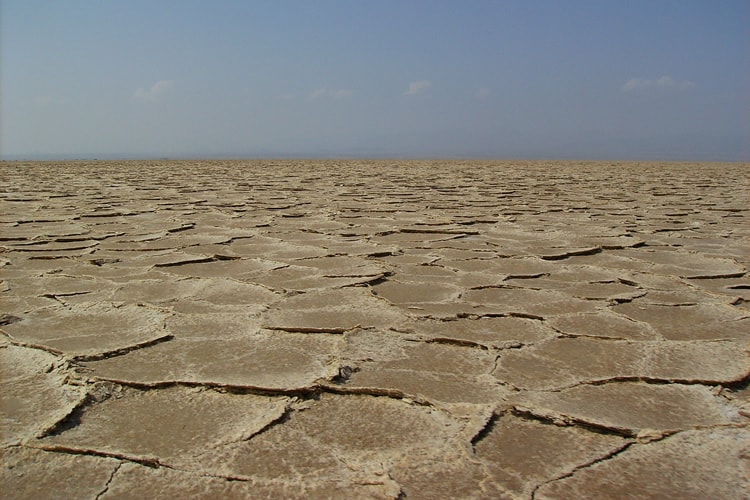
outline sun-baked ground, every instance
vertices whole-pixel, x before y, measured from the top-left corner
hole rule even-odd
[[[134,162],[2,163],[4,191],[0,197],[0,315],[1,483],[9,497],[129,498],[146,497],[411,498],[551,498],[662,497],[739,498],[747,494],[750,450],[750,274],[750,166],[741,164],[401,161],[154,161]]]

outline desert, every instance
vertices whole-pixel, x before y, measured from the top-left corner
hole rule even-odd
[[[0,162],[4,187],[0,201],[0,363],[2,496],[9,498],[488,498],[745,498],[750,490],[750,165],[744,163],[404,160],[135,160],[131,161]]]

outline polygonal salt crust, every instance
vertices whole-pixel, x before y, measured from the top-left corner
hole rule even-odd
[[[384,368],[379,364],[364,364],[356,373],[352,374],[346,385],[346,390],[353,389],[365,389],[374,393],[382,391],[393,393],[417,400],[443,406],[461,403],[488,405],[495,405],[506,397],[508,390],[497,384],[487,377],[480,374],[470,373],[463,375],[433,371],[405,369],[392,369]]]
[[[290,265],[285,267],[274,269],[267,272],[255,275],[246,281],[263,286],[278,292],[293,291],[311,291],[337,288],[369,283],[378,279],[381,275],[369,276],[351,276],[347,277],[325,276],[316,268],[294,265]]]
[[[638,305],[652,304],[653,305],[677,306],[694,305],[700,303],[713,303],[718,302],[716,296],[709,293],[705,293],[694,289],[683,289],[679,290],[649,290],[644,296],[639,298]]]
[[[93,498],[106,489],[111,476],[120,464],[117,459],[76,454],[49,452],[27,447],[13,447],[0,450],[0,480],[6,493],[16,499],[28,499],[49,498],[51,493],[62,498]]]
[[[229,479],[209,476],[165,468],[154,468],[126,463],[115,474],[106,492],[100,497],[104,499],[161,498],[215,498],[243,500],[249,498],[281,498],[298,499],[321,498],[345,498],[349,497],[382,499],[395,498],[399,493],[399,486],[385,475],[358,475],[348,470],[342,471],[342,475],[330,478],[320,478],[306,475],[303,480],[297,475],[286,478],[276,478],[264,481],[254,478],[230,477]]]
[[[399,359],[384,360],[380,363],[383,368],[398,370],[409,370],[432,371],[440,373],[470,374],[480,374],[489,372],[494,365],[495,359],[495,354],[482,349],[462,348],[456,349],[455,346],[417,342],[406,342],[402,348],[403,356]]]
[[[154,308],[137,305],[119,305],[115,303],[83,303],[71,308],[56,307],[36,310],[26,315],[18,322],[3,327],[5,331],[18,341],[34,344],[43,345],[71,356],[93,356],[155,341],[169,335],[164,326],[165,320],[170,314]]]
[[[54,241],[36,242],[29,244],[23,243],[21,244],[11,245],[12,250],[16,252],[29,253],[35,256],[78,256],[88,254],[98,246],[99,242],[94,240],[84,240],[80,241]]]
[[[443,282],[455,279],[460,276],[457,272],[437,264],[433,264],[427,265],[419,264],[417,265],[402,265],[398,274],[399,280],[405,282],[417,282],[415,283],[425,282],[429,283],[436,282]]]
[[[697,385],[675,385],[632,383],[615,383],[600,385],[583,385],[556,392],[522,392],[511,399],[525,411],[542,418],[555,419],[569,419],[634,437],[640,432],[671,433],[686,429],[733,424],[742,420],[736,408],[714,394],[708,387]]]
[[[718,277],[729,277],[733,275],[741,275],[746,270],[731,259],[724,259],[707,257],[688,252],[671,250],[651,250],[647,251],[631,251],[633,257],[649,262],[654,263],[651,271],[657,274],[678,276],[683,278]]]
[[[552,284],[553,280],[546,280],[541,286],[550,289],[558,289],[569,295],[579,298],[591,300],[623,301],[630,300],[643,295],[643,291],[635,287],[618,282],[593,282],[585,283],[581,282],[557,288]]]
[[[197,388],[169,387],[156,390],[128,389],[108,399],[85,407],[75,421],[61,429],[57,434],[44,438],[40,443],[48,448],[94,449],[99,453],[130,457],[139,461],[149,461],[195,469],[194,458],[209,450],[232,442],[246,440],[282,416],[286,410],[287,398],[232,394]]]
[[[476,457],[486,466],[493,481],[509,492],[528,498],[538,485],[571,472],[581,465],[606,456],[624,446],[627,441],[618,436],[592,432],[579,427],[555,425],[505,414],[495,419],[489,427],[489,431],[474,445]]]
[[[438,264],[442,267],[456,271],[465,272],[478,272],[500,276],[504,276],[504,272],[501,272],[501,267],[496,258],[491,260],[486,256],[483,258],[477,258],[466,260],[455,260],[441,259]],[[436,252],[441,254],[446,252]]]
[[[347,238],[344,239],[340,238],[335,239],[331,238],[323,243],[325,247],[330,253],[337,254],[343,254],[353,256],[374,256],[386,254],[392,254],[400,250],[398,247],[390,245],[383,245],[374,243],[367,240]]]
[[[430,233],[432,234],[409,232],[395,232],[388,234],[371,236],[370,240],[381,245],[392,245],[397,244],[404,248],[410,248],[414,247],[421,248],[431,248],[430,243],[458,239],[459,235],[447,233]]]
[[[315,257],[321,257],[329,254],[326,249],[316,246],[285,242],[281,239],[258,236],[250,239],[246,239],[238,240],[226,246],[226,251],[228,255],[250,258],[263,258],[290,263],[289,262],[294,260]]]
[[[651,274],[652,270],[653,264],[631,257],[632,253],[627,255],[622,254],[623,251],[608,251],[591,255],[579,256],[572,256],[563,261],[567,264],[580,265],[598,267],[603,269],[632,272],[635,273]]]
[[[582,300],[560,292],[522,288],[500,287],[493,287],[474,290],[470,290],[461,296],[463,300],[470,303],[493,306],[499,310],[508,313],[523,313],[541,317],[574,312],[591,312],[600,307],[595,301]]]
[[[720,294],[729,296],[733,298],[741,298],[750,302],[750,276],[747,275],[740,278],[714,279],[696,279],[689,281],[695,286],[707,292]]]
[[[111,291],[114,287],[113,283],[105,280],[97,279],[91,279],[84,277],[73,277],[64,275],[50,274],[34,279],[35,285],[40,290],[36,293],[40,295],[58,296],[63,297],[81,295],[86,295],[99,292]]]
[[[745,341],[750,340],[750,319],[739,310],[729,305],[715,304],[703,304],[679,306],[645,304],[635,301],[631,303],[621,304],[613,307],[613,311],[638,321],[648,323],[655,332],[670,340],[704,340],[733,339]]]
[[[195,311],[195,307],[183,314],[177,314],[167,320],[167,328],[180,340],[211,340],[234,339],[245,339],[250,342],[259,338],[255,336],[261,332],[260,320],[253,312],[253,307],[214,307],[210,308],[211,312]]]
[[[254,335],[250,334],[225,338],[177,339],[119,356],[83,364],[94,376],[119,382],[152,385],[174,382],[183,382],[274,390],[296,390],[309,387],[319,380],[328,378],[338,373],[338,367],[330,363],[342,339],[330,336],[312,338],[308,335],[285,333],[263,333]]]
[[[475,344],[489,348],[505,348],[521,344],[532,344],[555,336],[555,331],[545,325],[542,321],[523,318],[507,317],[481,317],[476,319],[464,318],[447,321],[427,320],[411,322],[399,327],[399,329],[411,332],[425,339],[437,342],[450,343],[454,341],[458,344],[462,343]]]
[[[460,295],[463,289],[448,284],[426,283],[408,283],[389,279],[372,287],[375,294],[395,304],[409,304],[427,302],[448,302],[456,300]]]
[[[635,321],[618,314],[614,314],[608,311],[602,311],[591,313],[575,314],[552,316],[546,324],[568,335],[633,340],[654,340],[662,337],[656,335],[647,323]]]
[[[558,339],[527,349],[510,351],[502,353],[497,367],[492,373],[498,380],[509,383],[515,387],[526,389],[552,389],[570,386],[583,380],[616,376],[630,369],[640,361],[640,352],[630,348],[630,344],[615,345],[611,342],[603,342],[582,338],[580,339]]]
[[[390,475],[397,481],[405,498],[465,498],[508,499],[512,498],[511,492],[505,489],[491,476],[487,466],[472,456],[468,456],[454,452],[448,452],[432,458],[420,456],[413,456],[405,458],[393,471]]]
[[[341,333],[358,327],[365,328],[373,327],[386,328],[400,321],[402,315],[385,301],[374,296],[365,288],[347,288],[346,289],[318,291],[291,296],[275,305],[262,317],[265,328],[288,331]]]
[[[659,379],[665,381],[702,382],[708,384],[729,383],[738,381],[750,374],[750,357],[742,344],[733,342],[721,342],[705,343],[672,341],[664,342],[603,341],[584,337],[556,339],[527,349],[504,352],[493,375],[502,381],[523,389],[548,390],[571,386],[578,383],[614,379]]]
[[[49,222],[32,222],[14,225],[15,224],[8,224],[3,226],[3,235],[7,238],[24,238],[20,241],[35,241],[41,238],[55,238],[66,237],[70,238],[86,236],[90,235],[90,230],[87,224],[76,222],[60,217],[50,218]],[[10,221],[19,221],[23,219],[18,217],[24,210],[19,211],[15,211],[16,217],[10,216]],[[7,215],[11,215],[11,212],[3,212]]]
[[[278,268],[283,267],[281,263],[259,259],[214,259],[201,262],[195,262],[187,261],[183,263],[179,262],[173,262],[159,266],[163,271],[180,275],[193,277],[212,278],[231,278],[244,281],[252,281],[252,277],[267,271]]]
[[[540,276],[557,270],[560,268],[559,264],[543,260],[536,257],[516,257],[512,258],[506,258],[500,259],[494,262],[495,269],[498,274],[506,275],[512,277]]]
[[[349,395],[345,396],[324,394],[306,410],[294,413],[284,425],[300,431],[321,447],[332,450],[346,461],[373,460],[387,462],[401,458],[410,454],[423,453],[448,447],[461,429],[459,423],[438,410],[384,397],[375,397],[363,395]]]
[[[28,287],[34,287],[38,285],[31,277],[45,273],[58,273],[72,271],[76,266],[76,261],[74,257],[46,257],[22,255],[16,252],[4,254],[9,258],[3,260],[4,264],[0,269],[2,269],[2,277],[7,280],[22,283],[19,287],[23,286]]]
[[[10,495],[111,497],[440,498],[651,496],[743,497],[747,440],[744,427],[748,417],[747,296],[748,196],[745,165],[557,162],[317,161],[248,161],[1,163],[8,187],[0,196],[1,269],[0,364],[6,444],[4,462],[11,463]],[[41,350],[58,349],[79,357],[72,364]],[[120,380],[131,388],[115,387],[98,379]],[[40,344],[42,349],[18,347],[24,342]],[[231,434],[240,427],[252,434]]]
[[[177,310],[183,310],[187,312],[197,312],[185,304],[201,306],[208,311],[214,306],[243,306],[247,313],[260,312],[269,304],[279,300],[281,296],[263,287],[254,284],[235,281],[230,279],[209,279],[191,278],[182,280],[149,281],[140,283],[136,282],[115,294],[116,298],[122,300],[171,305]]]
[[[750,446],[750,432],[745,428],[718,428],[693,431],[685,431],[657,442],[634,445],[610,460],[600,462],[575,472],[569,476],[544,485],[537,491],[536,497],[548,499],[586,497],[673,498],[744,498],[750,490],[749,467],[747,451]]]
[[[388,268],[376,261],[360,257],[350,256],[323,256],[295,260],[295,265],[306,267],[311,267],[318,270],[319,274],[328,277],[376,276],[388,272]]]
[[[61,370],[61,362],[58,358],[44,351],[10,345],[0,347],[0,415],[2,419],[2,445],[17,444],[41,435],[52,429],[77,406],[84,401],[86,394],[85,388],[68,384],[65,375]]]

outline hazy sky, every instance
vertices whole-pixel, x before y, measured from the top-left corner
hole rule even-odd
[[[5,157],[64,157],[381,156],[633,159],[750,160],[750,0],[718,0],[382,1],[208,1],[170,0],[78,1],[0,0],[0,150]]]

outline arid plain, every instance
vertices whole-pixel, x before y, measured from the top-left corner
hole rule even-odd
[[[750,275],[750,164],[434,161],[254,161],[7,162],[0,164],[4,188],[0,201],[2,462],[2,497],[131,498],[179,497],[264,498],[745,498],[750,488]]]

